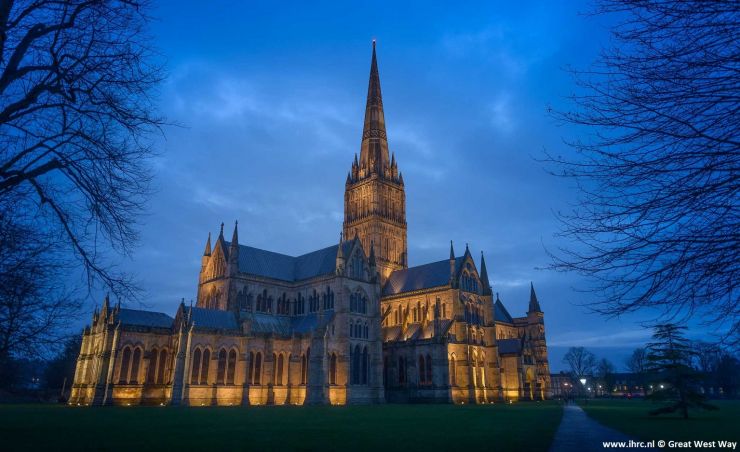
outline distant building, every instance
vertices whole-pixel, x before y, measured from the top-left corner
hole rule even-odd
[[[360,156],[356,155],[346,180],[344,227],[338,244],[295,257],[240,244],[236,224],[230,242],[224,239],[223,225],[213,245],[209,234],[202,260],[195,307],[181,303],[174,317],[161,313],[115,307],[107,299],[84,332],[70,404],[152,404],[217,405],[260,404],[338,404],[404,402],[484,403],[515,399],[545,399],[551,389],[543,313],[532,285],[527,316],[512,317],[492,289],[482,254],[479,270],[467,246],[462,256],[456,256],[451,243],[449,259],[409,268],[407,264],[407,231],[404,181],[394,155],[389,154],[376,54],[374,43]]]

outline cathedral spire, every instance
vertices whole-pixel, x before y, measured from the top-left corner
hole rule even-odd
[[[483,286],[484,294],[490,294],[490,283],[488,275],[485,261],[483,251],[481,251],[481,272],[480,277],[482,281]]]
[[[231,242],[231,247],[238,247],[238,219],[235,223],[234,229]]]
[[[454,260],[455,258],[455,256],[453,246],[453,242],[451,239],[450,244],[450,260]]]
[[[530,286],[530,296],[529,307],[528,312],[542,312],[535,291],[533,287],[533,283],[531,281]]]
[[[209,232],[206,245],[205,244],[204,256],[210,256],[211,254],[211,233]]]
[[[373,48],[369,82],[364,123],[360,156],[360,167],[368,174],[383,174],[385,169],[389,166],[390,162],[387,140],[380,83],[376,53],[376,44],[373,39]]]

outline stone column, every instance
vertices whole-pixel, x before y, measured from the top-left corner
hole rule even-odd
[[[184,332],[184,329],[181,325],[178,335],[178,347],[175,359],[172,382],[172,391],[170,404],[176,406],[189,404],[189,386],[187,382],[188,373],[187,370],[189,366],[190,358],[190,346],[192,338],[192,327],[188,328],[187,336]]]

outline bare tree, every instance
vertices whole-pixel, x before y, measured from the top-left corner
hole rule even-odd
[[[568,364],[572,374],[577,380],[583,377],[592,375],[595,369],[596,361],[595,355],[583,347],[570,347],[563,359],[564,363]]]
[[[621,21],[612,29],[613,47],[604,50],[595,65],[586,71],[573,71],[580,89],[572,97],[574,110],[556,113],[555,117],[584,131],[581,139],[567,142],[575,152],[574,156],[547,156],[546,160],[556,165],[553,173],[576,181],[582,197],[573,211],[558,214],[563,223],[562,235],[572,242],[553,254],[555,270],[578,272],[594,282],[585,290],[593,290],[598,297],[592,308],[611,317],[646,308],[658,308],[660,319],[682,320],[699,317],[731,343],[738,343],[739,313],[736,285],[740,277],[740,204],[738,200],[740,163],[740,47],[736,44],[740,29],[740,9],[736,2],[671,0],[656,2],[645,0],[597,0],[597,14],[612,14]]]
[[[0,203],[0,387],[8,387],[12,382],[13,360],[22,357],[28,359],[48,358],[60,347],[69,327],[70,322],[78,316],[80,303],[63,283],[63,278],[69,270],[52,234],[40,232],[15,221],[23,216],[13,203],[9,203]]]
[[[647,395],[646,386],[646,373],[648,368],[647,355],[647,350],[644,348],[636,348],[631,355],[625,362],[627,369],[635,375],[642,388],[643,395]]]
[[[163,75],[146,33],[146,0],[0,0],[0,200],[10,196],[21,197],[20,210],[39,212],[27,226],[37,230],[44,228],[57,233],[83,265],[88,285],[100,282],[121,296],[131,296],[134,288],[128,276],[115,270],[110,260],[112,253],[129,253],[137,238],[135,221],[149,192],[150,171],[147,163],[152,154],[152,133],[159,131],[164,121],[153,113],[156,88]]]
[[[607,395],[611,395],[615,382],[615,367],[607,358],[603,358],[597,362],[595,369],[595,373],[599,378]]]

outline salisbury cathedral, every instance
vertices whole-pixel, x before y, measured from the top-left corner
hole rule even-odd
[[[374,43],[360,153],[354,159],[346,179],[343,228],[337,244],[295,257],[240,244],[236,223],[228,242],[223,225],[216,239],[207,238],[198,280],[196,306],[180,303],[176,315],[124,308],[105,300],[84,331],[70,401],[74,405],[138,404],[207,405],[426,403],[490,403],[512,400],[538,400],[548,397],[550,378],[544,327],[544,315],[532,286],[526,317],[512,317],[492,289],[483,254],[477,262],[466,247],[459,256],[450,242],[449,256],[435,262],[408,268],[405,184],[396,159],[389,151]]]

